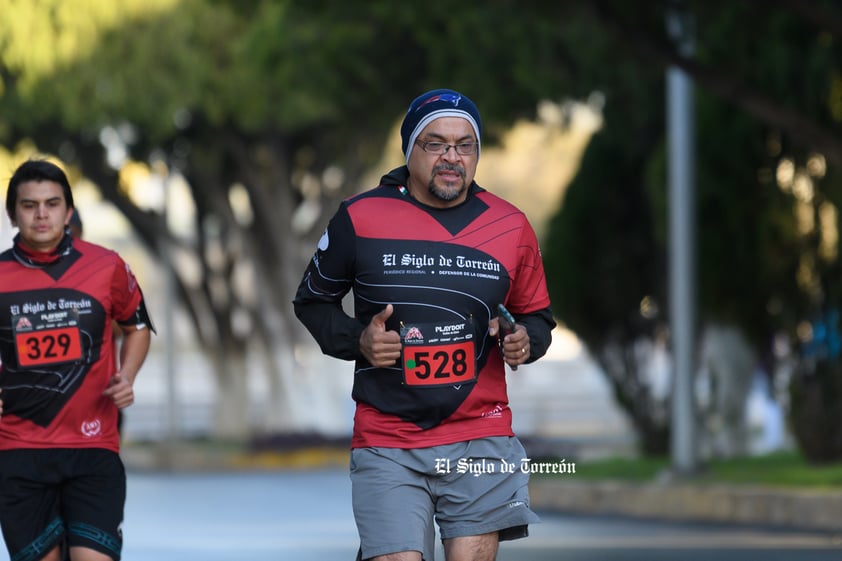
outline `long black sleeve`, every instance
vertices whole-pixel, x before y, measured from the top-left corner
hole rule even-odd
[[[342,301],[353,285],[356,252],[354,231],[344,203],[331,220],[320,241],[313,257],[304,274],[293,301],[295,315],[307,328],[325,354],[344,360],[354,360],[360,358],[359,339],[365,325],[344,311]]]
[[[346,360],[355,360],[362,356],[359,349],[359,340],[364,327],[359,321],[347,315],[342,308],[341,302],[325,302],[308,299],[300,287],[293,304],[296,316],[305,326],[317,342],[322,352],[333,357]]]
[[[552,331],[556,325],[549,307],[534,313],[521,315],[515,315],[516,322],[525,326],[529,335],[530,345],[530,356],[526,363],[534,362],[545,355],[552,341]]]

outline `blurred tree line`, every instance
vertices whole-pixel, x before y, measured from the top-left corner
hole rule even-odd
[[[809,354],[810,327],[838,307],[838,169],[842,161],[842,78],[839,67],[842,14],[834,1],[571,1],[499,0],[456,3],[439,10],[418,2],[293,0],[0,0],[0,143],[11,148],[27,140],[82,171],[127,218],[145,244],[174,270],[180,297],[215,368],[220,391],[216,436],[244,436],[251,430],[244,412],[246,359],[256,349],[267,357],[277,418],[264,421],[270,428],[290,427],[289,378],[297,373],[295,347],[310,342],[293,318],[289,301],[327,219],[344,196],[369,186],[359,184],[381,155],[386,137],[412,97],[426,89],[444,85],[465,91],[481,106],[489,144],[518,118],[532,118],[539,100],[583,99],[597,92],[604,97],[604,127],[593,139],[543,246],[555,309],[559,318],[581,337],[610,379],[620,403],[631,413],[646,453],[663,452],[668,442],[668,398],[654,394],[639,349],[668,338],[665,261],[666,211],[664,128],[664,71],[671,64],[686,70],[697,86],[700,322],[723,321],[742,328],[771,373],[777,360],[771,342],[783,333],[793,345],[805,399],[817,399],[809,381],[823,368],[835,371],[839,359],[824,347]],[[162,227],[162,209],[139,206],[127,193],[131,161],[162,177],[183,176],[196,209],[189,238]],[[695,23],[695,55],[682,58],[665,27],[668,12],[685,9]],[[248,196],[248,213],[235,204],[241,194]]]
[[[761,370],[791,386],[791,429],[804,452],[813,459],[842,458],[837,429],[841,410],[839,349],[819,343],[818,331],[836,331],[840,291],[838,243],[842,153],[842,73],[842,13],[834,2],[772,2],[636,3],[595,3],[595,19],[607,32],[590,36],[610,68],[589,85],[606,93],[605,126],[589,143],[578,174],[550,228],[545,257],[552,280],[553,305],[558,315],[585,340],[611,381],[618,400],[632,416],[644,453],[664,454],[669,442],[670,394],[658,394],[647,372],[658,341],[668,340],[667,227],[664,66],[669,63],[684,70],[695,82],[697,256],[699,325],[736,326],[747,339]],[[692,60],[681,57],[666,35],[664,7],[686,6],[694,27]],[[834,317],[834,325],[825,327],[826,317]]]

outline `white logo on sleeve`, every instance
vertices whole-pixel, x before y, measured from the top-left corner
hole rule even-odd
[[[329,238],[327,229],[326,228],[319,241],[317,246],[320,251],[324,251],[328,248],[329,244]]]

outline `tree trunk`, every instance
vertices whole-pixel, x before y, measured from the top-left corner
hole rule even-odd
[[[250,413],[248,383],[249,374],[247,366],[247,354],[244,348],[228,344],[215,353],[215,358],[213,362],[218,389],[215,409],[213,437],[217,439],[230,440],[246,440],[250,434]]]

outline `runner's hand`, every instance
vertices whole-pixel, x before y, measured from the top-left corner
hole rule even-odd
[[[531,350],[529,336],[525,326],[521,324],[515,324],[515,331],[504,338],[502,342],[501,348],[505,362],[511,367],[515,367],[526,362],[529,358],[531,354]],[[499,334],[499,325],[498,318],[494,317],[489,320],[489,335],[493,337]]]
[[[110,380],[108,388],[103,392],[103,396],[111,398],[117,407],[122,409],[131,405],[134,403],[134,399],[133,386],[118,372]]]
[[[389,303],[383,310],[374,316],[369,324],[360,335],[360,350],[364,357],[375,367],[385,367],[394,365],[400,358],[401,347],[400,336],[396,331],[386,329],[386,322],[395,310]]]

